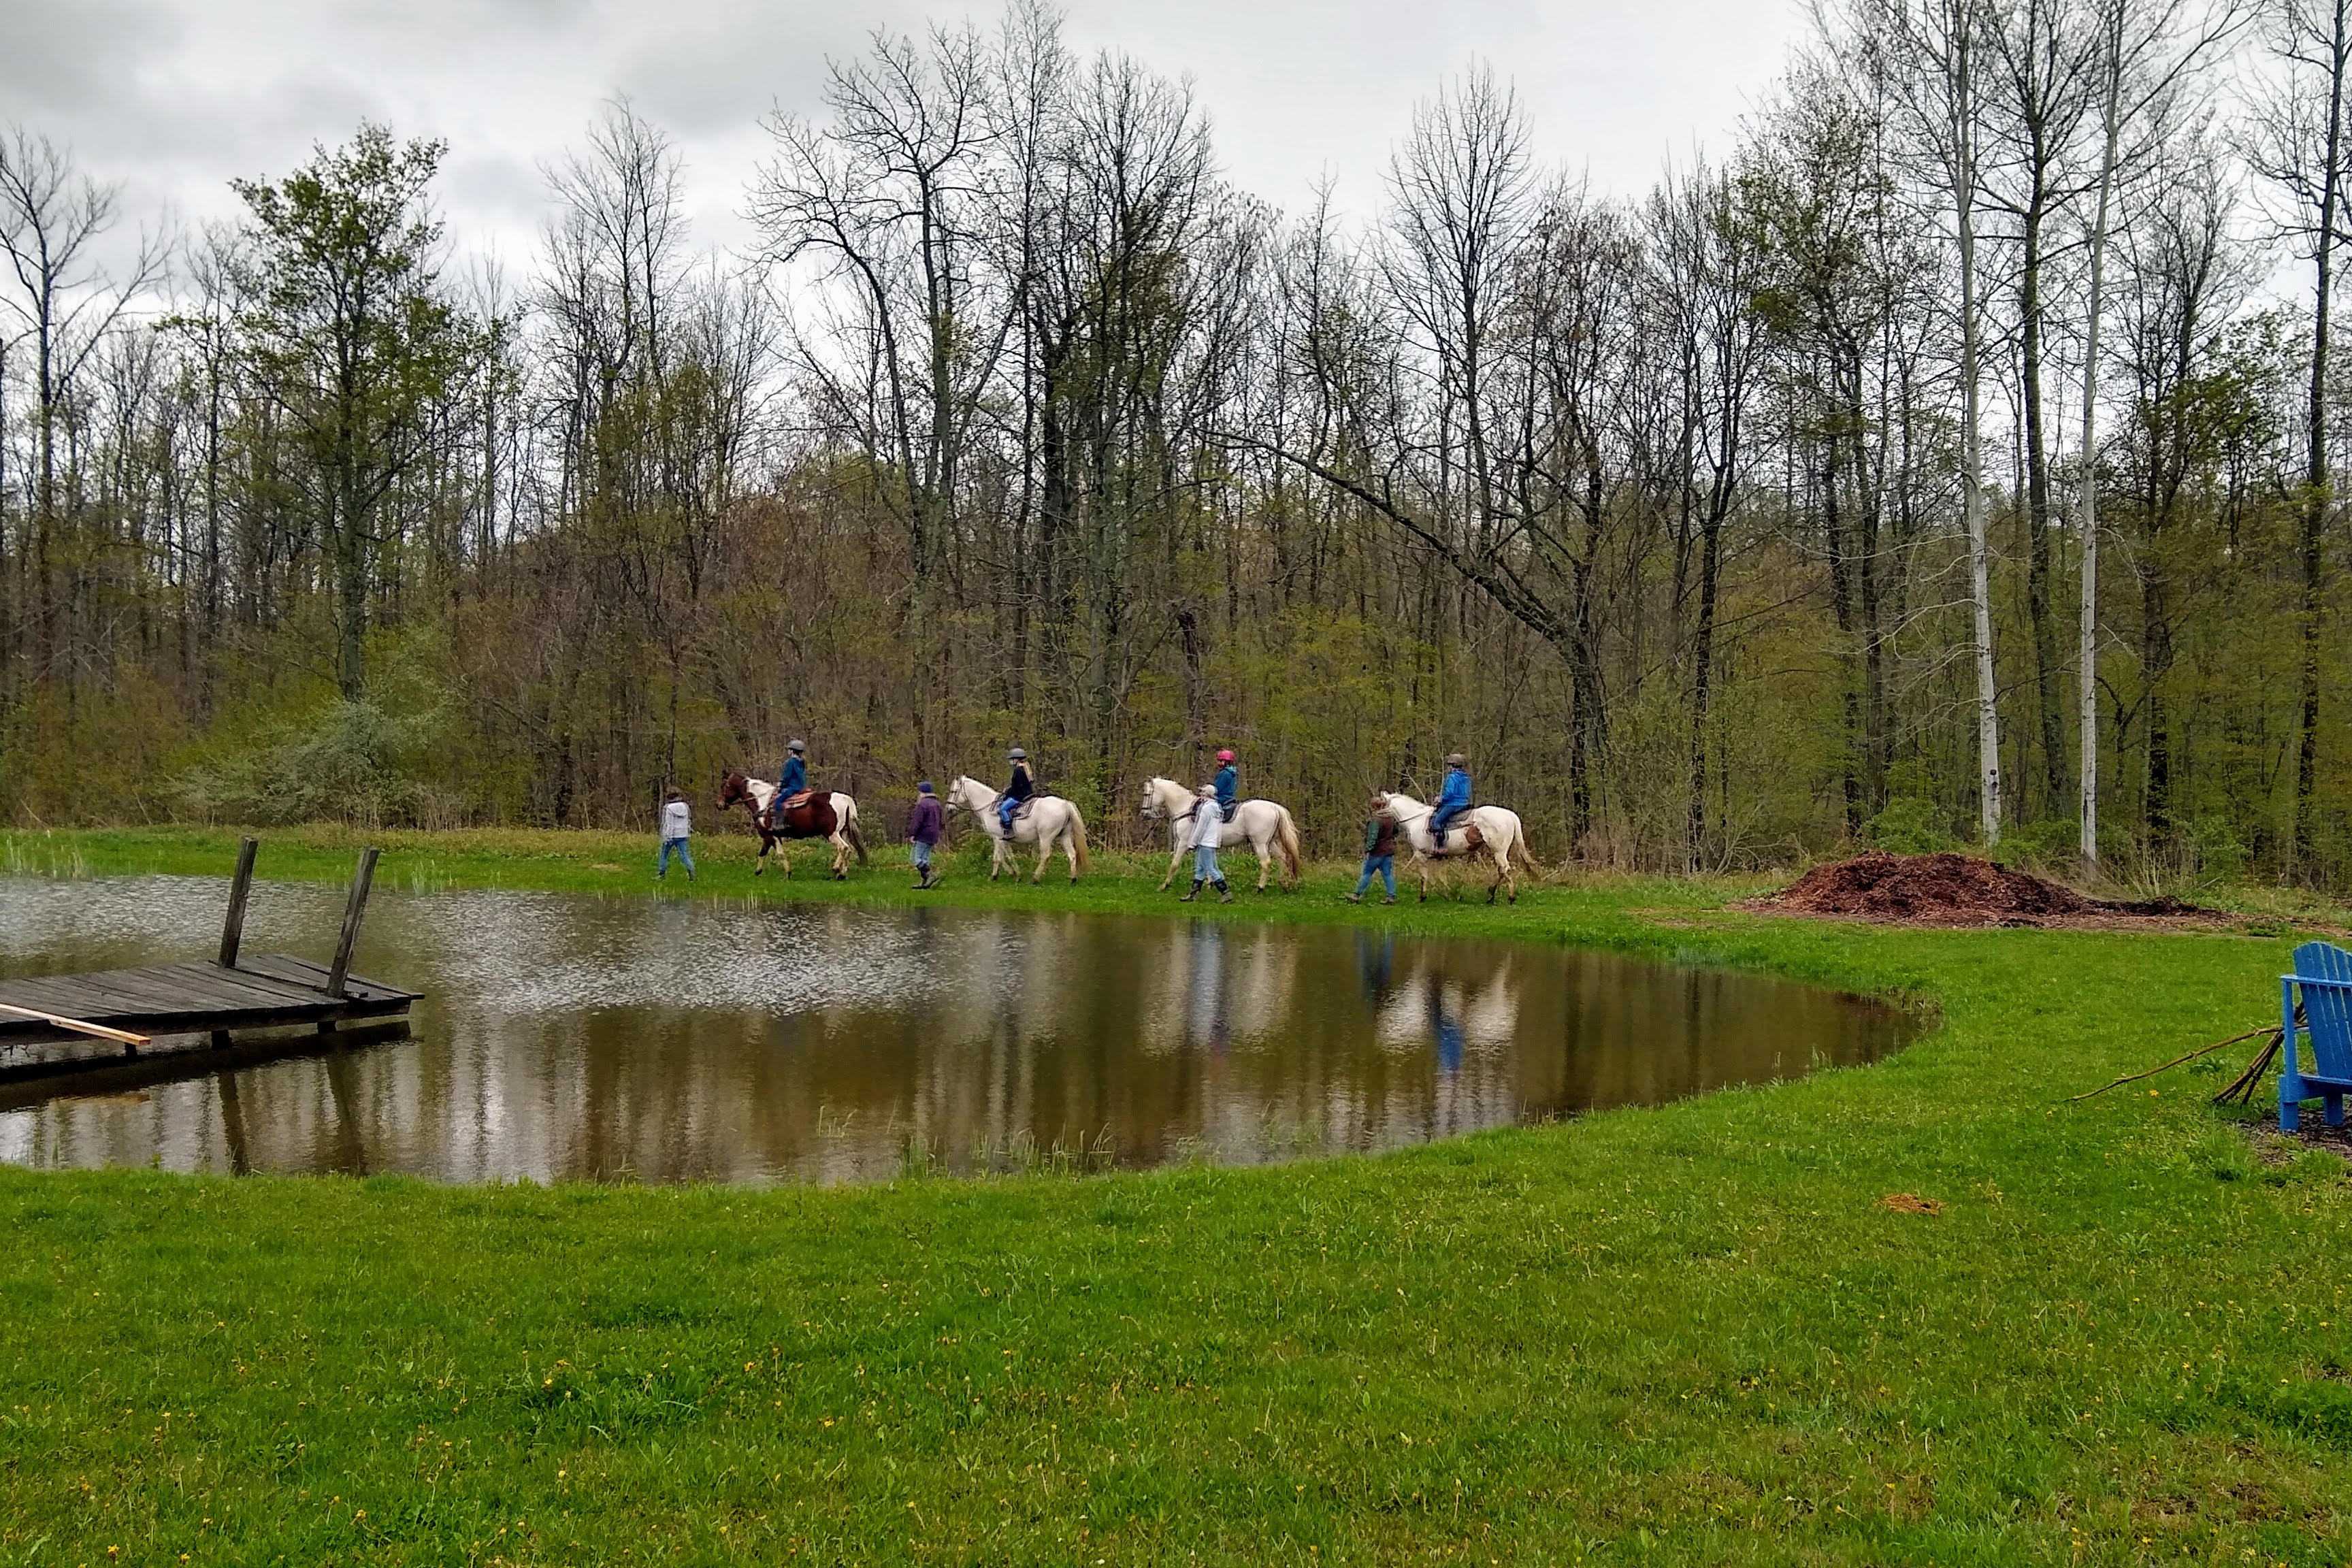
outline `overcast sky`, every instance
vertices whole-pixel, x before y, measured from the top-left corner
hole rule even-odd
[[[233,214],[230,176],[279,174],[366,117],[451,143],[439,202],[460,247],[489,244],[518,264],[529,258],[546,208],[541,164],[577,140],[602,100],[622,93],[673,134],[687,160],[697,237],[707,245],[741,242],[740,195],[764,149],[758,118],[773,107],[814,113],[824,58],[861,49],[870,31],[997,16],[995,5],[923,4],[919,0],[0,0],[0,115],[70,143],[92,174],[124,182],[129,210],[145,217],[168,207],[183,223]],[[1416,102],[1471,62],[1486,59],[1520,91],[1544,159],[1587,173],[1596,189],[1626,194],[1645,188],[1668,155],[1722,146],[1772,82],[1806,25],[1801,0],[1070,0],[1066,35],[1076,50],[1123,49],[1162,74],[1192,78],[1227,174],[1252,192],[1294,209],[1327,173],[1345,206],[1361,212],[1379,201],[1381,173]]]

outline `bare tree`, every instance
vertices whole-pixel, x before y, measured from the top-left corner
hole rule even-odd
[[[2235,0],[2200,5],[2197,0],[2096,0],[2094,21],[2097,45],[2095,72],[2098,140],[2096,172],[2089,186],[2088,271],[2084,320],[2077,528],[2081,550],[2077,659],[2079,851],[2086,864],[2098,862],[2099,775],[2097,654],[2099,640],[2098,422],[2107,258],[2119,181],[2135,169],[2145,169],[2166,142],[2175,121],[2175,100],[2192,71],[2217,53],[2241,26],[2248,11]]]
[[[1749,405],[1760,377],[1766,336],[1763,315],[1754,306],[1762,280],[1761,258],[1741,220],[1737,179],[1700,165],[1682,176],[1670,174],[1650,201],[1645,216],[1653,306],[1664,319],[1666,338],[1676,345],[1675,384],[1681,416],[1675,477],[1682,540],[1696,537],[1696,604],[1689,664],[1690,752],[1685,865],[1695,868],[1706,835],[1707,726],[1714,696],[1717,628],[1726,525],[1745,492],[1756,442],[1749,427]]]
[[[1887,64],[1885,78],[1904,109],[1926,165],[1940,187],[1943,210],[1949,216],[1958,263],[1958,322],[1962,501],[1969,556],[1980,833],[1987,845],[1998,843],[2002,823],[1998,698],[1991,623],[1990,563],[1984,508],[1980,386],[1982,315],[1979,282],[1978,223],[1982,196],[1983,61],[1990,26],[1986,0],[1855,0],[1858,41],[1864,49],[1884,51]]]
[[[2313,304],[2299,548],[2302,585],[2300,700],[2291,861],[2311,855],[2314,837],[2326,527],[2334,504],[2326,444],[2335,258],[2347,237],[2345,184],[2352,143],[2347,138],[2347,86],[2352,86],[2352,0],[2273,0],[2268,48],[2278,68],[2273,83],[2258,101],[2246,153],[2255,169],[2276,186],[2287,207],[2283,226],[2299,241],[2313,269]]]
[[[37,618],[36,670],[46,667],[54,651],[58,596],[50,580],[59,530],[71,525],[59,508],[58,444],[61,420],[76,383],[113,329],[163,277],[169,250],[160,240],[143,237],[128,267],[118,276],[103,266],[97,252],[118,216],[119,186],[99,184],[77,170],[68,151],[21,126],[10,126],[0,138],[0,249],[14,286],[4,302],[31,342],[35,424],[34,525],[30,564],[41,609]]]
[[[2094,101],[2101,38],[2090,8],[2079,0],[2016,0],[1987,16],[1991,134],[1986,160],[1988,199],[2016,226],[2018,352],[2028,549],[2027,605],[2046,815],[2063,807],[2066,787],[2059,659],[2053,616],[2054,537],[2044,383],[2048,321],[2047,292],[2053,223],[2074,195],[2080,141]]]

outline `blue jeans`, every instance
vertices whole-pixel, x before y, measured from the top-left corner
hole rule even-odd
[[[1010,837],[1014,817],[1022,803],[1008,796],[1000,800],[998,813],[1004,836]]]
[[[920,841],[910,841],[910,861],[913,868],[919,870],[927,870],[931,867],[933,846]]]
[[[1456,820],[1467,813],[1470,808],[1466,805],[1457,805],[1441,809],[1433,815],[1432,822],[1433,839],[1437,847],[1443,847],[1446,833]]]
[[[1369,888],[1376,875],[1382,880],[1387,896],[1391,900],[1397,895],[1392,856],[1376,856],[1369,855],[1364,858],[1361,874],[1354,890],[1355,896],[1360,898]]]
[[[690,854],[688,838],[680,837],[663,839],[657,864],[656,878],[665,877],[673,851],[682,863],[690,879],[696,876],[696,868]]]
[[[1224,880],[1218,864],[1218,847],[1213,845],[1203,845],[1195,847],[1195,860],[1193,879],[1196,882],[1213,882],[1222,886]]]

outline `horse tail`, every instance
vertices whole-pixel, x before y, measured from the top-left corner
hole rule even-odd
[[[855,802],[851,801],[842,821],[842,831],[856,853],[859,864],[863,866],[868,863],[867,848],[857,824]]]
[[[1082,874],[1090,870],[1087,833],[1083,818],[1074,804],[1071,807],[1071,821],[1070,831],[1078,869]]]
[[[1544,867],[1532,853],[1524,826],[1520,824],[1516,827],[1515,843],[1519,858],[1531,874],[1539,877],[1545,874]]]
[[[1290,879],[1295,883],[1299,879],[1301,873],[1301,860],[1299,838],[1294,819],[1286,807],[1281,807],[1277,826],[1277,843],[1283,853]]]

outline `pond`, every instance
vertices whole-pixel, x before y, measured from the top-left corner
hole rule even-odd
[[[889,1179],[908,1171],[1152,1165],[1192,1159],[1236,1163],[1396,1146],[1611,1106],[1649,1103],[1872,1059],[1906,1040],[1914,1026],[1899,1011],[1786,982],[1528,943],[1401,937],[1360,928],[1054,914],[857,909],[483,891],[403,894],[383,889],[373,902],[355,971],[427,994],[406,1029],[362,1046],[290,1039],[292,1054],[225,1069],[197,1055],[141,1067],[138,1085],[98,1093],[58,1079],[0,1084],[0,1160],[43,1168],[152,1164],[184,1172],[404,1173],[455,1182],[563,1179],[846,1183]],[[67,882],[0,878],[0,974],[14,976],[200,957],[216,942],[225,882],[159,876]],[[246,951],[322,956],[331,948],[343,895],[334,888],[259,884],[247,924]]]

